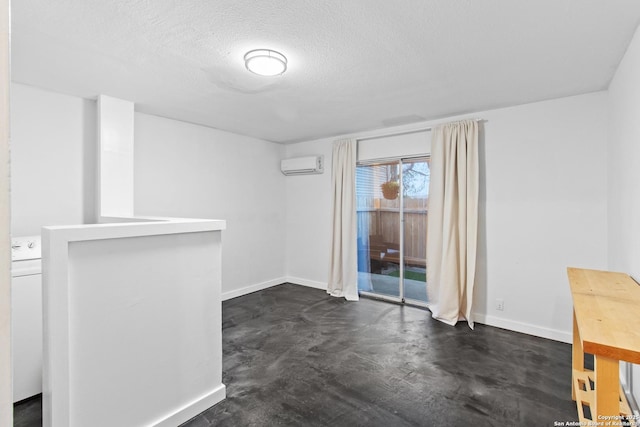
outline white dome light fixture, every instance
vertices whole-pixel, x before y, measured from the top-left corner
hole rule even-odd
[[[287,59],[282,53],[267,49],[256,49],[246,53],[244,57],[246,69],[254,73],[263,76],[274,76],[282,74],[287,70]]]

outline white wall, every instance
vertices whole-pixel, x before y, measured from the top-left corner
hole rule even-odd
[[[485,316],[485,323],[570,342],[572,327],[572,303],[566,273],[566,266],[601,268],[606,267],[606,92],[590,94],[502,109],[479,114],[486,119],[481,158],[485,179],[481,205],[486,219],[485,235],[479,240],[486,243],[485,259],[479,259],[486,268],[486,282],[482,285],[483,273],[480,269],[480,287],[476,295],[476,313]],[[505,298],[505,311],[501,312],[495,309],[495,298]]]
[[[40,227],[48,225],[64,225],[90,223],[95,220],[94,199],[95,171],[96,115],[95,102],[76,97],[55,93],[13,83],[11,98],[11,121],[12,131],[11,158],[12,166],[11,189],[12,215],[12,234],[16,236],[35,235],[40,234]]]
[[[633,276],[636,281],[640,281],[640,196],[640,45],[640,29],[638,29],[609,87],[609,137],[607,166],[608,172],[608,185],[607,189],[609,214],[608,229],[608,266],[610,270],[627,272]],[[633,371],[633,390],[636,401],[640,403],[640,367],[635,365]]]
[[[96,102],[97,106],[96,180],[95,190],[96,196],[96,216],[101,221],[106,217],[134,217],[134,105],[132,101],[124,100],[103,95],[99,95]]]
[[[329,268],[331,199],[332,138],[295,144],[285,146],[285,158],[309,155],[324,155],[325,161],[324,173],[319,175],[309,175],[289,176],[285,177],[286,201],[286,263],[285,270],[289,281],[300,284],[326,289]]]
[[[569,342],[571,337],[571,300],[566,274],[566,266],[605,268],[606,262],[606,93],[600,92],[585,95],[477,113],[472,116],[485,119],[481,141],[481,174],[480,263],[474,310],[480,322]],[[330,195],[331,145],[334,138],[288,145],[285,155],[324,154],[328,162],[325,175],[287,178],[287,275],[292,281],[319,287],[326,286],[330,221]],[[497,297],[505,300],[505,311],[497,311],[494,304]]]
[[[144,114],[135,113],[135,146],[134,161],[135,209],[136,215],[147,215],[223,219],[227,221],[227,229],[223,232],[222,281],[223,298],[228,298],[283,282],[285,260],[284,241],[285,209],[284,177],[279,170],[282,146],[260,140],[187,123]]]
[[[609,228],[609,268],[613,270],[624,271],[634,276],[635,280],[640,280],[640,110],[640,31],[637,31],[630,46],[613,79],[609,89],[609,114],[610,124],[608,158],[608,201],[610,213]]]

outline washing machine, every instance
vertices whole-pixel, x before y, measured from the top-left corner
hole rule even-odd
[[[42,298],[41,236],[28,236],[26,237],[12,238],[12,346],[13,358],[13,398],[14,402],[20,401],[42,392],[43,313]]]

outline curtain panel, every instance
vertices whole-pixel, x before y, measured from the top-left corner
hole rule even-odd
[[[332,161],[332,214],[331,247],[327,293],[333,296],[342,297],[348,300],[355,301],[359,300],[357,285],[357,235],[356,192],[355,176],[356,172],[356,149],[357,143],[355,139],[334,141]]]
[[[433,130],[427,226],[427,279],[428,305],[434,318],[454,326],[459,320],[466,320],[473,329],[472,309],[476,267],[479,179],[478,140],[478,123],[474,119],[436,126]]]

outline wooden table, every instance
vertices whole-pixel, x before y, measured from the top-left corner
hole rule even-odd
[[[637,310],[640,305],[640,287],[628,274],[612,272],[572,268],[568,268],[568,274],[573,300],[572,398],[576,401],[581,422],[602,422],[613,421],[612,425],[619,425],[621,415],[626,416],[633,421],[633,416],[620,385],[619,376],[619,360],[640,364],[640,318],[637,314]],[[584,352],[594,354],[594,372],[584,369]],[[585,416],[583,405],[589,406],[591,418]]]

